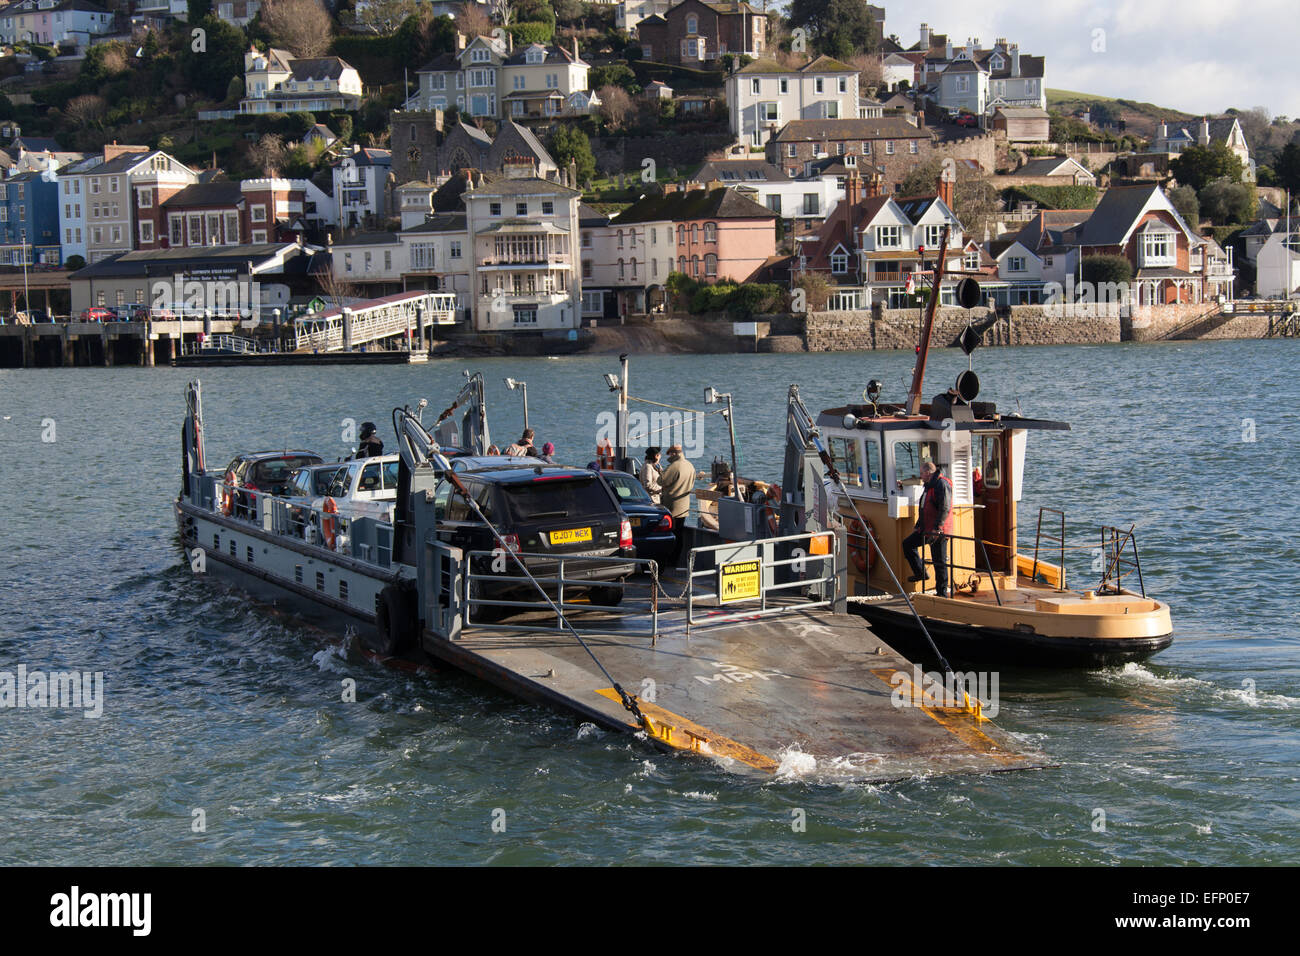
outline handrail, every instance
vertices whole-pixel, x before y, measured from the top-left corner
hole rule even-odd
[[[1030,580],[1036,580],[1039,561],[1040,542],[1045,539],[1049,543],[1055,543],[1059,545],[1059,590],[1066,591],[1065,545],[1066,535],[1065,514],[1063,510],[1040,506],[1035,541],[1034,558],[1030,576]],[[1060,529],[1059,536],[1048,533],[1044,535],[1043,526],[1044,513],[1051,513],[1060,517]]]
[[[833,605],[840,586],[840,549],[838,535],[831,531],[818,531],[692,548],[688,556],[686,597],[687,607],[686,633],[688,637],[693,625],[704,623],[712,624],[792,612]],[[757,559],[737,556],[736,560],[757,560],[759,579],[758,597],[744,599],[735,603],[759,602],[759,608],[730,613],[710,612],[707,619],[695,617],[695,580],[720,573],[720,566],[695,570],[696,556],[724,551],[737,555],[750,549],[757,552]],[[768,592],[804,588],[818,585],[829,585],[828,597],[818,600],[808,600],[769,608],[767,601]],[[802,577],[780,584],[768,584],[769,571],[776,568],[802,566],[811,561],[817,561],[823,570],[830,561],[830,571],[817,578]],[[785,559],[775,558],[776,546],[805,540],[810,544],[805,554]],[[827,540],[827,553],[812,553],[812,539]]]
[[[573,610],[616,610],[619,605],[601,605],[590,603],[573,603],[565,601],[565,585],[591,588],[618,588],[625,597],[629,588],[647,588],[650,607],[650,623],[648,628],[627,627],[622,619],[617,628],[617,633],[651,637],[652,646],[657,645],[659,609],[659,583],[658,564],[655,560],[612,556],[569,556],[532,552],[511,552],[518,558],[548,561],[556,564],[555,573],[548,574],[530,570],[531,577],[518,574],[474,572],[474,560],[501,559],[503,551],[477,550],[465,554],[463,622],[466,627],[533,632],[540,630],[564,630],[560,615]],[[474,595],[474,582],[481,581],[502,584],[528,584],[536,581],[556,588],[556,599],[552,602],[537,600],[484,599]],[[479,621],[472,620],[472,609],[480,606],[549,611],[555,624],[544,626],[533,620],[524,625]],[[632,566],[649,574],[648,581],[618,579],[600,580],[566,577],[565,564],[571,565]]]
[[[1101,528],[1102,552],[1107,559],[1103,571],[1102,579],[1097,588],[1098,592],[1109,591],[1116,593],[1122,592],[1123,588],[1122,580],[1126,566],[1138,574],[1140,594],[1146,596],[1139,555],[1134,532],[1136,525],[1131,525],[1127,532],[1107,525]],[[1133,557],[1127,560],[1123,554],[1131,547]]]
[[[955,570],[972,571],[977,579],[981,570],[987,573],[998,606],[1003,606],[995,575],[990,564],[984,541],[977,537],[952,534],[945,534],[947,539],[970,541],[977,546],[984,559],[984,566],[982,570],[978,565],[965,566],[954,563],[951,551],[948,555],[949,587],[953,592],[958,588],[951,572]],[[924,558],[924,551],[920,551],[923,565],[933,565],[933,561]],[[865,544],[865,534],[849,536],[863,539]],[[996,546],[1001,546],[992,542]]]

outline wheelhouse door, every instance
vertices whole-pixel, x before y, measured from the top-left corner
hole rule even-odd
[[[1004,432],[976,432],[973,437],[974,464],[973,481],[976,505],[981,506],[976,513],[976,534],[982,539],[991,571],[1009,572],[1014,550],[1012,523],[1014,511],[1011,502],[1011,477],[1008,435]]]

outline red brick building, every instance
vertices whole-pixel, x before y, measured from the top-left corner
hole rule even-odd
[[[701,0],[684,0],[671,8],[662,16],[652,16],[640,21],[636,29],[645,59],[676,64],[698,64],[715,63],[726,53],[760,56],[767,48],[767,17],[746,2],[714,3]]]

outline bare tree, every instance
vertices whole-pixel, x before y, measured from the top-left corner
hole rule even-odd
[[[249,158],[253,165],[259,169],[263,176],[271,177],[276,175],[283,164],[287,153],[285,145],[281,137],[276,134],[265,134],[255,143],[249,147]]]
[[[494,14],[499,20],[502,26],[507,27],[516,21],[516,14],[515,3],[511,0],[495,0],[492,4]]]
[[[318,274],[318,283],[323,295],[333,306],[339,308],[360,297],[360,290],[358,286],[336,275],[332,269]]]
[[[74,98],[68,101],[64,111],[66,116],[81,126],[88,126],[98,122],[106,112],[106,102],[103,97],[93,94],[86,94]]]
[[[632,101],[630,95],[621,87],[610,85],[605,85],[596,92],[601,102],[598,108],[598,112],[612,128],[618,129],[622,128],[632,110]]]
[[[414,0],[370,0],[365,8],[355,13],[356,23],[379,35],[391,35],[410,16],[419,13],[419,4]]]
[[[308,58],[323,56],[328,50],[333,38],[333,23],[330,15],[319,0],[264,0],[261,9],[262,21],[276,44],[290,51],[297,57]]]
[[[456,21],[457,30],[471,39],[481,35],[486,36],[491,35],[493,24],[490,18],[480,5],[475,3],[465,3],[460,6]]]
[[[871,88],[875,88],[879,92],[885,88],[883,64],[880,56],[866,53],[861,53],[850,59],[847,63],[859,71],[859,90],[862,95],[867,95],[867,91]]]

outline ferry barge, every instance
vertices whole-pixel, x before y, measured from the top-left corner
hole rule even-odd
[[[401,462],[393,522],[320,511],[312,519],[332,523],[330,537],[305,535],[288,501],[259,494],[241,513],[223,513],[228,487],[205,463],[201,393],[197,381],[189,386],[183,436],[183,484],[174,506],[180,539],[191,569],[224,577],[269,600],[285,602],[334,631],[353,631],[373,656],[393,662],[433,662],[465,671],[525,700],[560,707],[600,726],[639,735],[660,750],[705,756],[731,771],[765,777],[823,772],[825,779],[888,780],[922,774],[1043,768],[1047,759],[992,723],[995,711],[955,686],[927,677],[847,609],[846,536],[843,529],[730,542],[695,534],[683,574],[665,572],[644,558],[530,553],[530,541],[501,532],[466,488],[485,473],[455,466],[447,449],[480,452],[489,444],[481,376],[473,376],[430,433],[407,407],[393,410]],[[454,537],[461,518],[489,528],[498,546],[488,551],[478,539]],[[591,588],[593,565],[615,562],[620,577]],[[585,529],[559,524],[549,540],[582,541]],[[547,482],[554,467],[538,463],[536,481]],[[491,596],[509,584],[509,600]]]

